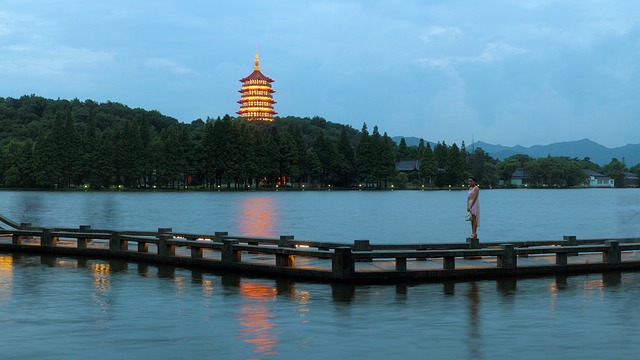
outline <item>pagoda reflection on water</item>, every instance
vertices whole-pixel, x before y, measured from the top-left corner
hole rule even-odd
[[[239,80],[243,83],[241,90],[237,90],[242,94],[241,99],[237,101],[240,105],[240,109],[237,113],[241,117],[251,121],[273,121],[273,116],[278,113],[274,111],[273,106],[276,102],[273,99],[272,95],[275,91],[271,89],[271,84],[274,80],[264,75],[260,70],[258,53],[256,51],[254,71],[251,74]]]

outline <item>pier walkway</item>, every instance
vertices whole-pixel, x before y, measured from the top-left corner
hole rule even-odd
[[[155,231],[121,231],[93,229],[86,224],[75,228],[49,228],[35,227],[30,224],[18,224],[0,216],[0,224],[8,225],[0,230],[0,252],[47,254],[59,256],[78,256],[164,264],[267,277],[287,277],[301,280],[331,282],[370,283],[462,281],[487,278],[538,276],[628,270],[640,270],[640,238],[608,239],[578,239],[574,236],[565,236],[560,240],[481,242],[476,239],[468,239],[463,243],[427,244],[373,244],[366,240],[356,240],[351,244],[298,240],[291,236],[281,236],[277,239],[233,236],[225,232],[210,234],[191,234],[174,232],[169,228],[160,228]]]

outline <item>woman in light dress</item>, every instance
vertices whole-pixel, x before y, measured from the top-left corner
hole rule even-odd
[[[477,227],[479,226],[480,218],[479,190],[478,183],[474,177],[469,177],[468,182],[469,188],[468,193],[467,206],[467,210],[472,214],[471,221],[471,225],[472,233],[469,238],[477,239]]]

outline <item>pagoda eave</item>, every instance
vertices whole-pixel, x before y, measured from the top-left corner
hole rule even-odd
[[[269,83],[274,82],[274,80],[268,77],[263,74],[258,70],[255,70],[255,71],[246,77],[241,79],[240,78],[240,82],[246,82],[252,80],[263,80],[269,82]]]

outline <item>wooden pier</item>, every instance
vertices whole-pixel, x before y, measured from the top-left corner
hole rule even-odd
[[[160,228],[155,231],[121,231],[93,229],[88,225],[82,225],[77,228],[43,228],[24,223],[18,224],[0,216],[0,221],[10,228],[0,228],[0,252],[44,254],[98,258],[116,258],[130,261],[154,263],[268,277],[287,277],[301,280],[331,282],[372,283],[461,281],[492,278],[536,276],[628,270],[640,270],[640,238],[578,240],[575,236],[564,236],[562,240],[481,242],[476,239],[468,239],[463,243],[429,244],[373,244],[366,240],[356,240],[351,244],[298,240],[291,236],[281,236],[277,239],[233,236],[224,231],[211,234],[174,233],[171,228]]]

